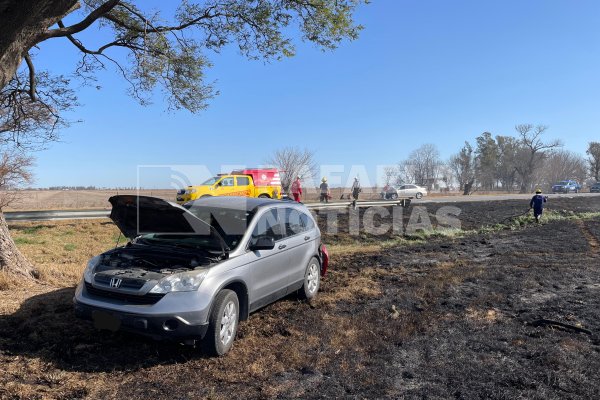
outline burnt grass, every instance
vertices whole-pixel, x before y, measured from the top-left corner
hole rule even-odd
[[[348,235],[348,219],[339,215],[337,234],[324,234],[323,241],[331,246],[356,244],[359,250],[332,255],[331,269],[316,300],[309,304],[290,296],[253,314],[247,322],[242,323],[233,350],[223,358],[208,358],[198,349],[154,341],[127,334],[100,332],[74,318],[71,304],[74,288],[57,289],[30,297],[14,313],[0,316],[0,398],[163,398],[184,399],[207,398],[408,398],[506,399],[523,398],[598,398],[600,394],[600,245],[600,218],[558,220],[484,232],[404,242],[361,251],[362,244],[395,239],[393,232],[382,235]],[[506,201],[490,203],[460,203],[462,228],[472,230],[499,223],[507,217],[524,211],[523,201]],[[600,211],[600,197],[554,200],[549,207],[564,214]],[[441,204],[427,204],[427,211],[433,217]],[[318,222],[325,233],[325,217],[321,215]],[[411,208],[405,210],[405,223],[410,216]]]

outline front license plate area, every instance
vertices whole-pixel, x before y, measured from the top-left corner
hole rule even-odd
[[[117,317],[107,312],[103,311],[96,310],[92,312],[92,318],[94,323],[94,327],[97,329],[108,330],[113,332],[118,331],[121,325],[121,320]]]

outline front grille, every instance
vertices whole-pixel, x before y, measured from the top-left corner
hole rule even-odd
[[[137,295],[120,292],[112,291],[105,290],[93,287],[89,282],[85,282],[85,286],[88,293],[94,296],[119,300],[132,304],[154,304],[164,297],[164,294],[150,293],[143,295]]]
[[[145,280],[132,278],[120,278],[121,280],[120,288],[128,289],[133,290],[139,290],[146,282]],[[110,280],[116,276],[111,275],[95,274],[95,282],[103,285],[110,286]]]

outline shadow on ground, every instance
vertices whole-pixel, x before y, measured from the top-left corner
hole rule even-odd
[[[102,331],[94,329],[91,322],[80,320],[75,317],[72,303],[75,287],[70,287],[49,292],[34,296],[26,300],[13,315],[0,316],[0,332],[4,333],[0,339],[0,351],[5,354],[39,357],[51,362],[61,369],[83,372],[92,372],[139,369],[161,364],[185,362],[191,357],[200,358],[205,357],[200,350],[170,342],[160,342],[127,333]]]

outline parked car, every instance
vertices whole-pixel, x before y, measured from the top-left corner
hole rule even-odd
[[[397,187],[389,186],[390,185],[385,186],[380,194],[382,199],[393,200],[397,199],[400,197],[414,197],[419,199],[427,195],[427,189],[423,187],[411,184],[406,184]]]
[[[577,193],[582,190],[581,189],[582,187],[577,181],[573,180],[564,180],[566,181],[561,181],[552,186],[552,193],[566,193],[573,192]]]
[[[591,186],[590,189],[590,193],[600,193],[600,182],[597,182]]]
[[[209,354],[222,355],[231,349],[240,322],[248,318],[249,314],[295,291],[308,300],[314,298],[319,290],[321,278],[326,274],[329,256],[326,247],[322,244],[319,228],[307,208],[301,204],[268,199],[240,197],[211,197],[199,199],[182,206],[153,197],[113,196],[109,200],[112,205],[111,218],[129,241],[126,245],[108,251],[91,259],[88,263],[74,297],[76,316],[92,320],[97,329],[129,331],[161,339],[165,338],[188,344],[199,341]]]

